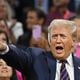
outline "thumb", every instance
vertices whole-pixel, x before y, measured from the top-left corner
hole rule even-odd
[[[7,44],[6,43],[2,43],[0,40],[0,51],[5,51],[7,48]]]

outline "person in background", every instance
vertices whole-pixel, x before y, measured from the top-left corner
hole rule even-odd
[[[46,15],[48,12],[49,4],[49,0],[34,0],[35,4],[34,3],[35,7],[36,8],[41,9]]]
[[[12,10],[7,0],[0,0],[0,19],[3,19],[7,21],[7,22],[11,20],[14,15]]]
[[[42,30],[45,26],[46,14],[45,16],[44,12],[38,9],[33,8],[29,8],[29,9],[25,11],[25,19],[26,17],[25,22],[26,24],[24,28],[25,32],[24,30],[24,35],[20,36],[17,42],[17,44],[21,45],[22,46],[29,47],[30,45],[30,40],[33,36],[32,37],[33,34],[34,26],[39,28],[40,34],[42,31]],[[38,31],[38,33],[39,33],[39,32]],[[37,37],[37,36],[36,35],[36,37]],[[37,42],[36,41],[36,43],[37,43]]]
[[[11,68],[11,67],[7,65],[5,61],[2,59],[0,59],[0,80],[18,80],[16,75],[16,71]],[[1,41],[5,43],[9,43],[8,37],[5,31],[0,30],[0,41]]]
[[[7,66],[6,62],[2,59],[0,59],[0,80],[10,80],[10,79],[12,75],[12,68],[8,66]]]
[[[16,41],[18,37],[23,34],[23,26],[22,26],[22,23],[20,23],[20,22],[18,23],[18,21],[16,19],[12,19],[15,15],[13,15],[13,12],[7,0],[0,0],[0,20],[5,20],[6,23],[7,23],[8,27],[11,30],[11,32],[14,35],[14,38],[15,38],[14,43],[16,43]],[[14,25],[14,28],[11,27]],[[20,32],[20,31],[22,31]],[[17,34],[15,35],[15,34]],[[16,36],[17,35],[17,36]]]
[[[10,67],[10,66],[8,66],[4,60],[0,59],[0,66],[1,66],[1,69],[0,70],[1,72],[0,72],[0,80],[9,80],[10,79],[10,80],[24,80],[22,74],[18,70],[16,70]],[[0,41],[1,41],[7,44],[9,44],[9,38],[6,32],[4,30],[0,30]],[[6,65],[2,66],[4,62],[4,64],[6,64]],[[8,69],[9,69],[9,72]],[[7,68],[5,69],[5,68]],[[5,71],[7,71],[5,72]],[[9,73],[9,74],[8,74]],[[9,75],[9,76],[8,76]],[[6,77],[6,78],[5,78]]]
[[[24,28],[25,30],[30,29],[32,29],[34,25],[41,25],[41,27],[44,27],[45,25],[46,19],[46,15],[42,10],[35,8],[28,8],[27,10],[26,8],[24,12],[25,16],[25,22],[26,26]]]
[[[76,23],[77,27],[77,33],[76,31],[77,35],[77,38],[75,48],[75,55],[80,58],[80,17],[76,17],[73,21]]]
[[[12,33],[9,29],[7,23],[4,19],[1,19],[0,22],[0,30],[2,30],[6,32],[9,38],[9,42],[11,43],[14,43],[15,41],[14,35]]]
[[[47,16],[46,25],[49,25],[52,20],[55,19],[67,19],[71,18],[75,16],[75,13],[71,12],[68,8],[68,7],[70,0],[52,0],[52,5],[49,12]]]
[[[8,23],[9,28],[11,32],[12,32],[14,36],[16,41],[15,43],[15,45],[17,41],[19,37],[19,36],[23,35],[24,31],[23,30],[23,24],[22,23],[18,21],[16,17],[13,17],[11,21],[9,22]]]
[[[8,35],[9,36],[10,36],[9,31],[9,30],[8,26],[6,26],[8,22],[11,18],[12,17],[11,10],[9,7],[7,0],[0,0],[0,25],[1,23],[0,28],[1,29],[7,30],[6,31]],[[6,23],[5,28],[4,25],[5,21]]]
[[[47,28],[45,27],[42,31],[41,35],[38,39],[33,37],[31,38],[30,43],[30,47],[35,47],[44,49],[46,51],[50,51],[47,38]]]
[[[0,22],[0,30],[4,30],[7,34],[9,36],[10,36],[9,31],[9,29],[7,25],[6,21],[1,19]]]
[[[2,59],[0,59],[0,80],[18,80],[16,74],[15,76],[16,73],[14,72],[16,71],[11,68],[13,67],[8,66],[4,60]]]

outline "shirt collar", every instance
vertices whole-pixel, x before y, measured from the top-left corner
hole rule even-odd
[[[67,59],[68,62],[70,66],[73,66],[73,60],[72,55],[71,53]]]
[[[68,64],[73,67],[73,63],[72,54],[70,54],[67,59]],[[56,61],[59,63],[59,60]]]

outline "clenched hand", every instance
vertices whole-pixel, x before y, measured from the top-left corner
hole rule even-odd
[[[6,50],[7,48],[7,44],[3,43],[0,41],[0,52],[2,52]]]

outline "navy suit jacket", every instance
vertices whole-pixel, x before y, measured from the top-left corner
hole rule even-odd
[[[4,59],[7,63],[9,65],[17,69],[23,73],[23,74],[27,75],[28,80],[55,80],[56,70],[56,60],[52,55],[49,51],[49,53],[44,51],[43,49],[37,48],[29,48],[25,51],[22,50],[15,47],[10,46],[10,49],[8,53],[4,55],[0,55],[0,57]],[[80,80],[80,60],[77,58],[73,56],[74,71],[74,74],[75,80]]]

